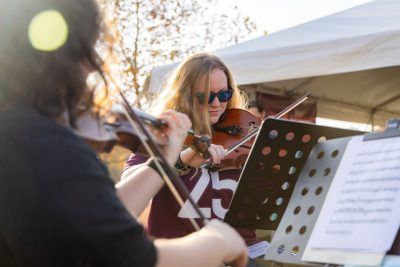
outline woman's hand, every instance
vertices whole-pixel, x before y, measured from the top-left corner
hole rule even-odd
[[[168,140],[167,144],[163,148],[164,154],[169,164],[173,167],[175,163],[182,148],[182,146],[187,136],[187,134],[192,125],[190,120],[187,115],[177,112],[173,110],[168,110],[160,115],[160,119],[164,120],[168,126],[163,132],[168,136]]]
[[[211,156],[211,158],[209,159],[205,159],[199,154],[195,152],[192,148],[188,148],[181,152],[180,156],[182,161],[185,165],[188,165],[193,167],[197,167],[202,165],[206,163],[210,160],[212,160],[213,164],[219,164],[224,159],[225,155],[225,150],[223,146],[219,145],[211,144],[208,150]]]
[[[208,232],[214,236],[219,236],[222,242],[223,254],[223,259],[225,263],[231,264],[234,266],[239,266],[243,267],[247,265],[248,259],[248,250],[243,238],[239,235],[237,231],[227,224],[220,221],[214,219],[209,222],[200,232]]]
[[[199,231],[180,238],[164,240],[159,238],[155,242],[158,256],[157,267],[169,267],[182,266],[201,267],[220,266],[223,262],[236,267],[246,267],[248,260],[248,250],[243,239],[232,227],[222,222],[215,220],[211,220],[208,224]]]

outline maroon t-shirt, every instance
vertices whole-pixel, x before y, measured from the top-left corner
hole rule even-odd
[[[180,177],[190,192],[193,199],[207,219],[215,218],[223,220],[237,186],[238,181],[240,174],[240,170],[236,169],[224,170],[216,172],[212,172],[203,168],[192,168],[188,173]],[[158,238],[174,238],[184,236],[194,231],[192,224],[188,218],[197,218],[198,223],[201,225],[201,221],[188,200],[184,198],[184,203],[183,208],[179,205],[169,190],[165,185],[153,199],[151,206],[148,223],[148,230],[149,234]],[[242,235],[248,245],[253,244],[257,242],[255,231],[251,229],[237,228],[238,232]],[[142,163],[146,161],[146,157],[132,154],[125,165],[125,170],[131,167]]]

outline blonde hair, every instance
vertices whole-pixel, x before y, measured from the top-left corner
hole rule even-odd
[[[167,81],[166,88],[160,94],[152,106],[154,112],[160,113],[168,109],[172,109],[187,114],[193,125],[192,127],[197,134],[206,134],[211,135],[211,128],[209,124],[208,107],[207,101],[201,105],[196,98],[196,88],[204,76],[207,84],[206,83],[205,99],[208,99],[210,92],[210,74],[215,68],[223,71],[227,77],[228,87],[233,89],[233,95],[227,105],[227,109],[232,108],[245,108],[247,104],[247,98],[245,94],[240,91],[235,82],[231,72],[223,61],[218,57],[214,55],[206,53],[198,53],[186,58],[174,71]]]

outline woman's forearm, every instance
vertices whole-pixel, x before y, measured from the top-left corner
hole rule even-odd
[[[126,170],[124,176],[122,180],[116,184],[116,191],[121,201],[131,214],[136,218],[140,215],[150,201],[162,187],[164,184],[163,180],[155,170],[145,165],[141,165],[131,170],[130,169]]]
[[[183,238],[164,240],[156,240],[155,242],[158,253],[158,259],[156,267],[173,267],[180,266],[203,267],[218,267],[222,263],[223,257],[223,243],[216,238],[197,235],[193,234]]]

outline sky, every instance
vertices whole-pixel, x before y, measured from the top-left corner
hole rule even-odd
[[[226,5],[229,6],[236,5],[239,9],[242,15],[250,17],[257,25],[257,31],[252,37],[260,36],[266,31],[267,33],[271,33],[322,17],[359,5],[369,2],[373,0],[220,0],[222,6]]]

